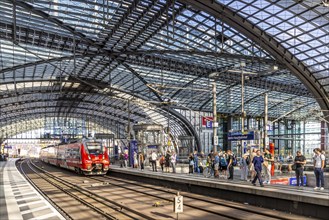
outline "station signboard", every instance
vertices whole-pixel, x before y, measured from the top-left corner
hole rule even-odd
[[[6,145],[5,144],[4,149],[12,149],[12,146]]]
[[[245,132],[229,132],[228,135],[228,139],[229,141],[246,140],[254,140],[255,138],[255,132],[253,131],[249,131]]]
[[[94,135],[96,139],[114,139],[114,134],[102,133],[97,133]]]
[[[207,128],[212,128],[213,126],[213,117],[207,116],[202,116],[202,127]]]

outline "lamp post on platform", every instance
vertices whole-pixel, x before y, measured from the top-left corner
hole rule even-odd
[[[217,150],[218,141],[217,130],[217,111],[216,94],[216,82],[214,81],[212,85],[213,101],[213,124],[212,122],[213,130],[213,152],[216,152]]]
[[[268,95],[269,94],[265,93],[264,98],[264,123],[263,127],[264,133],[264,141],[263,145],[264,143],[263,149],[265,153],[266,146],[269,144],[268,135],[268,130],[267,126],[268,122]]]

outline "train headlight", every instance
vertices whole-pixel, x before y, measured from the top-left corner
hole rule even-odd
[[[102,158],[104,161],[105,157],[105,156],[104,153]]]

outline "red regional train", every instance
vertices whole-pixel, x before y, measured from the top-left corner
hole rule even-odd
[[[41,149],[40,154],[40,159],[45,162],[61,167],[72,170],[80,174],[89,175],[102,175],[106,174],[109,168],[110,160],[106,148],[99,142],[88,140],[82,140],[74,143],[54,145],[49,146]]]

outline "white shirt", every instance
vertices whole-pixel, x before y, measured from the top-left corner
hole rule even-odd
[[[155,152],[153,152],[151,156],[151,157],[154,162],[157,158],[157,156]]]
[[[171,163],[176,163],[176,154],[173,154],[171,157]]]
[[[322,161],[326,160],[325,159],[325,156],[322,154],[318,155],[316,155],[314,159],[315,159],[315,168],[321,168],[322,166]]]

